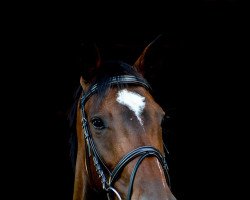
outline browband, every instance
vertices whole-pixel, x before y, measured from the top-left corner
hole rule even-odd
[[[136,76],[130,75],[123,75],[119,76],[116,76],[109,78],[108,83],[108,85],[113,86],[111,85],[126,84],[135,84],[140,85],[144,87],[149,90],[151,90],[151,87],[148,82],[144,79]],[[82,96],[81,101],[81,106],[84,106],[86,102],[89,98],[91,96],[95,93],[97,92],[98,84],[97,82],[96,84],[92,85],[86,93]]]

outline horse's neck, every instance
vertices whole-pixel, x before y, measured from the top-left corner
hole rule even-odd
[[[85,165],[86,164],[85,160],[86,154],[85,141],[82,133],[81,116],[81,110],[77,108],[77,118],[76,122],[77,140],[78,141],[77,146],[78,150],[77,151],[77,155],[75,171],[74,192],[73,196],[73,200],[86,200],[90,199],[101,200],[105,200],[108,198],[107,197],[106,193],[101,190],[102,191],[97,191],[91,188],[89,184],[87,169]]]
[[[81,116],[80,110],[81,109],[77,109],[77,116],[76,125],[77,139],[78,143],[77,144],[77,155],[75,171],[74,188],[73,200],[84,200],[86,195],[87,185],[87,175],[85,167],[85,158],[84,139],[82,133],[81,120],[80,122]],[[78,107],[79,108],[79,104]]]

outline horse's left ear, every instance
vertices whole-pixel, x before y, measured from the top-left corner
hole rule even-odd
[[[96,44],[92,42],[84,42],[86,43],[81,43],[79,54],[79,60],[80,62],[78,68],[79,66],[80,83],[82,86],[84,90],[86,90],[90,83],[94,80],[96,75],[96,71],[100,66],[101,59],[99,50]]]
[[[150,74],[157,70],[156,68],[160,66],[162,63],[164,59],[164,48],[163,35],[160,35],[149,44],[146,47],[136,61],[133,66],[137,69],[138,72],[144,76],[150,75]]]

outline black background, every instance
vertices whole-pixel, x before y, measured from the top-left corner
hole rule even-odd
[[[52,4],[9,6],[10,10],[4,17],[5,25],[3,41],[6,62],[5,66],[10,75],[4,83],[7,102],[11,102],[11,111],[7,111],[6,118],[11,122],[7,124],[7,134],[8,148],[4,147],[5,151],[9,152],[5,166],[11,171],[8,176],[6,184],[10,190],[8,194],[10,199],[23,196],[27,199],[71,199],[73,186],[73,174],[69,157],[68,130],[66,114],[71,104],[73,93],[78,84],[79,78],[74,69],[77,65],[78,46],[80,41],[95,41],[99,46],[105,58],[122,59],[131,64],[148,43],[160,34],[165,35],[166,55],[166,73],[158,72],[159,77],[156,82],[157,94],[164,107],[168,109],[170,114],[168,144],[170,152],[169,158],[170,172],[172,179],[172,189],[177,199],[203,199],[213,197],[215,193],[219,194],[223,193],[220,186],[229,179],[228,172],[222,166],[230,166],[228,159],[233,154],[227,154],[232,144],[228,142],[231,136],[225,127],[229,127],[221,120],[226,116],[231,115],[235,108],[229,109],[228,98],[233,98],[237,92],[236,81],[241,63],[242,50],[244,45],[244,31],[242,26],[245,16],[245,12],[236,1],[203,1],[193,2],[157,2],[149,3],[141,2],[137,5],[126,3],[99,4],[93,2],[93,5]]]

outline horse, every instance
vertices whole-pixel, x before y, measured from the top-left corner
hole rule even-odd
[[[159,36],[144,48],[141,53],[132,65],[120,60],[103,60],[101,56],[100,49],[95,44],[91,45],[85,44],[83,48],[81,61],[79,65],[79,87],[76,92],[74,105],[70,113],[70,125],[72,129],[72,139],[71,141],[74,167],[75,171],[73,193],[73,200],[102,199],[106,199],[147,200],[152,199],[163,200],[174,200],[176,199],[171,190],[169,172],[166,156],[167,150],[163,140],[162,122],[165,117],[165,112],[162,108],[154,99],[151,86],[145,77],[146,70],[153,70],[153,63],[157,62],[152,55],[156,50],[160,42]]]

